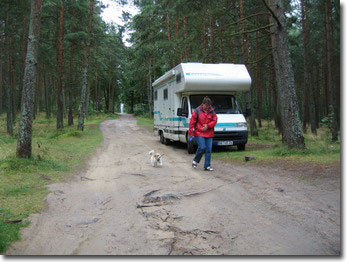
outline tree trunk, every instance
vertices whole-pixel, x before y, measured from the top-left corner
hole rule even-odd
[[[148,84],[148,101],[149,106],[148,108],[149,112],[149,116],[152,120],[153,118],[153,96],[152,79],[152,72],[151,63],[150,63],[149,64]],[[151,59],[150,61],[151,62]]]
[[[4,95],[3,90],[3,67],[4,55],[3,42],[0,36],[0,117],[3,112],[3,99]]]
[[[78,115],[79,113],[78,126],[78,130],[84,130],[84,122],[86,114],[87,108],[87,102],[88,94],[87,96],[88,89],[87,91],[88,73],[89,63],[90,49],[92,33],[92,26],[94,10],[94,0],[90,0],[90,11],[89,15],[88,32],[88,36],[86,46],[84,52],[84,62],[82,72],[82,80],[81,97],[81,101],[79,106],[79,110]]]
[[[109,79],[108,96],[108,108],[107,112],[110,113],[113,111],[112,97],[113,95],[113,86],[112,73],[110,70]]]
[[[17,107],[16,90],[16,72],[15,57],[15,53],[14,38],[12,35],[10,38],[10,54],[9,58],[10,70],[10,77],[9,75],[10,80],[10,84],[11,88],[10,89],[12,113],[12,121],[14,125],[16,118]]]
[[[315,68],[316,68],[315,72],[316,72],[315,86],[316,88],[314,93],[315,109],[315,115],[317,126],[317,128],[319,128],[320,116],[320,110],[321,106],[320,99],[321,87],[320,70],[320,66],[318,62],[316,62]]]
[[[69,77],[69,81],[68,100],[68,126],[72,126],[73,124],[73,117],[72,104],[73,106],[72,99],[72,90],[74,86],[73,74],[74,62],[75,47],[75,43],[71,43],[70,48],[70,64]]]
[[[309,99],[308,89],[305,84],[305,80],[304,78],[303,85],[304,94],[303,105],[303,130],[306,135],[307,131],[307,127],[309,120],[309,102],[308,102],[310,98]],[[301,86],[299,84],[299,90]],[[305,79],[305,76],[304,77]]]
[[[179,41],[179,24],[180,22],[178,17],[176,15],[175,22],[175,38],[176,42],[175,51],[176,56],[175,59],[176,63],[174,64],[176,65],[182,62],[182,58],[181,54],[182,54],[181,48],[178,43]]]
[[[213,15],[210,15],[210,41],[209,45],[210,49],[210,62],[214,63],[216,59],[215,56],[215,40],[214,25],[215,21]]]
[[[201,32],[201,39],[202,49],[201,47],[202,53],[201,51],[202,58],[202,62],[204,62],[206,61],[207,53],[207,49],[206,32],[206,24],[205,26],[206,21],[205,16],[206,14],[204,12],[200,12],[202,13],[201,16],[202,20],[201,27],[202,25]]]
[[[12,91],[11,74],[11,53],[10,46],[11,46],[10,42],[9,17],[9,3],[10,2],[6,1],[5,6],[6,19],[5,20],[5,42],[6,48],[5,48],[7,55],[5,61],[5,71],[6,69],[4,80],[4,84],[6,95],[6,107],[7,113],[6,117],[7,127],[7,133],[11,136],[13,136],[13,106],[12,101],[13,103],[12,95],[13,95]]]
[[[171,34],[170,21],[170,17],[171,16],[167,15],[168,29],[167,27],[168,33],[168,41],[171,41]]]
[[[314,85],[310,85],[311,82],[309,78],[309,75],[308,60],[310,56],[309,51],[308,40],[309,42],[309,30],[307,27],[307,22],[306,7],[305,0],[301,0],[302,25],[303,29],[303,38],[304,48],[304,82],[306,93],[308,96],[308,100],[306,100],[305,105],[307,104],[308,108],[309,117],[309,121],[311,126],[311,132],[315,135],[317,135],[317,131],[316,118],[314,102],[314,93],[313,91]],[[304,129],[306,128],[304,123]]]
[[[274,60],[274,64],[276,72],[277,86],[279,99],[281,120],[283,128],[283,139],[290,148],[304,149],[305,147],[304,138],[301,121],[299,117],[298,103],[296,93],[294,82],[294,75],[290,57],[288,39],[285,24],[285,15],[283,9],[283,1],[278,1],[270,0],[269,2],[271,7],[267,6],[272,14],[270,17],[270,23],[275,25],[271,29],[272,49]]]
[[[99,112],[99,97],[98,82],[98,75],[96,71],[95,76],[95,106],[96,112]]]
[[[250,90],[250,92],[247,92],[244,96],[245,102],[246,100],[247,109],[250,109],[251,114],[249,118],[251,135],[254,136],[259,136],[258,132],[254,114],[253,103],[253,95],[252,93],[254,88],[254,84],[252,84]],[[247,39],[244,32],[244,25],[243,21],[244,19],[243,0],[240,0],[240,21],[241,21],[240,25],[242,33],[242,41],[241,46],[243,63],[247,64],[248,62],[249,52],[249,48],[247,48]]]
[[[23,93],[22,92],[23,80],[24,75],[25,61],[27,49],[27,43],[28,39],[27,34],[28,34],[27,29],[27,16],[23,15],[23,19],[22,24],[23,30],[21,38],[21,55],[20,74],[20,79],[19,86],[20,86],[19,90],[19,94]]]
[[[184,37],[185,41],[186,41],[187,41],[188,37],[187,30],[187,16],[183,16],[183,23]],[[184,57],[185,61],[189,61],[189,45],[185,42],[184,47]]]
[[[62,81],[62,76],[63,54],[63,44],[64,22],[64,6],[63,1],[60,6],[58,11],[59,15],[58,21],[57,34],[56,38],[57,40],[57,121],[56,125],[57,129],[63,129],[64,127],[64,107],[63,102]]]
[[[47,83],[47,79],[46,74],[43,66],[43,71],[44,71],[43,75],[44,81],[44,93],[45,103],[46,119],[50,119],[51,115],[50,109],[49,94],[49,83]]]
[[[24,76],[23,83],[23,87],[21,109],[21,119],[19,129],[18,139],[17,144],[17,156],[23,158],[31,158],[32,152],[32,127],[34,98],[35,94],[35,89],[37,78],[37,58],[39,42],[39,38],[41,21],[41,14],[42,0],[31,0],[31,10],[29,32],[29,36],[27,50],[26,63]]]
[[[259,38],[259,32],[256,32],[256,61],[257,59],[256,68],[256,83],[257,103],[257,111],[258,125],[260,129],[262,126],[262,121],[261,123],[262,115],[262,104],[263,100],[262,93],[262,88],[263,90],[262,83],[260,57]]]
[[[331,9],[331,0],[326,0],[325,3],[326,15],[325,19],[326,33],[326,47],[327,69],[327,90],[329,94],[329,114],[332,119],[331,127],[330,125],[332,136],[332,141],[337,141],[338,137],[338,133],[337,116],[336,111],[334,108],[336,104],[336,99],[335,89],[333,86],[333,74],[332,70],[333,66],[333,45],[332,47],[333,41],[332,32]]]

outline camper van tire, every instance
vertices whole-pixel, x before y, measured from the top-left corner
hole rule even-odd
[[[245,151],[245,144],[240,144],[242,145],[237,145],[238,151]]]
[[[160,131],[160,142],[163,144],[168,145],[169,143],[169,139],[166,139],[164,136],[164,132],[162,131]]]

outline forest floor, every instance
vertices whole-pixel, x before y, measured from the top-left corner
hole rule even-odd
[[[247,162],[232,163],[213,159],[214,172],[203,171],[201,163],[196,171],[190,166],[193,156],[188,154],[183,145],[177,144],[166,146],[160,143],[158,138],[143,128],[136,125],[136,120],[128,115],[121,115],[119,119],[105,121],[100,125],[104,136],[104,144],[90,160],[86,168],[69,181],[50,185],[50,193],[46,199],[48,206],[42,213],[30,215],[31,226],[22,229],[22,240],[11,245],[5,255],[339,255],[341,251],[340,218],[340,167],[327,165],[313,166],[309,164],[291,165],[281,162],[264,165],[258,165]],[[163,166],[155,168],[150,165],[148,153],[151,149],[164,154]]]

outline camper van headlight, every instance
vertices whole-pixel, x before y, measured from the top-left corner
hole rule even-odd
[[[247,127],[247,123],[237,123],[237,127]]]

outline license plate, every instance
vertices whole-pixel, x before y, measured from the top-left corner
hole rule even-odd
[[[222,146],[225,145],[233,145],[233,141],[218,141],[218,143],[217,144]]]

